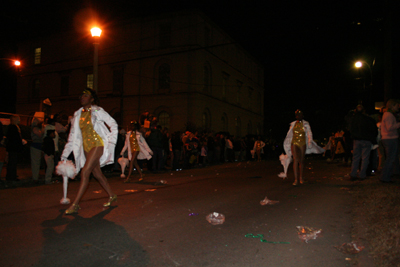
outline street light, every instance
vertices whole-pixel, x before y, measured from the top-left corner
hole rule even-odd
[[[361,69],[365,64],[368,68],[370,73],[369,96],[369,102],[371,102],[370,104],[372,104],[372,89],[373,84],[372,79],[372,69],[370,65],[366,62],[361,60],[362,61],[358,61],[354,64],[356,68]],[[365,77],[364,79],[363,86],[363,87],[364,92],[366,88],[365,83]]]
[[[98,92],[98,53],[99,39],[102,31],[100,28],[96,27],[95,27],[91,29],[91,33],[94,41],[93,40],[94,48],[94,54],[93,73],[93,88],[96,93]]]
[[[13,66],[14,64],[17,68],[18,67],[21,65],[21,62],[18,60],[7,58],[0,58],[0,60],[10,61],[13,62]]]

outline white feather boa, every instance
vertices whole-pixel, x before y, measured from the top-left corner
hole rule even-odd
[[[74,164],[72,161],[68,160],[69,161],[60,161],[57,166],[56,169],[56,173],[64,177],[68,177],[69,178],[74,179],[76,174],[75,173],[76,169]]]
[[[67,196],[68,182],[68,178],[74,179],[76,174],[75,173],[76,169],[74,163],[71,161],[60,161],[57,166],[56,169],[56,173],[62,176],[63,176],[63,197],[60,201],[61,204],[69,204],[70,200]]]

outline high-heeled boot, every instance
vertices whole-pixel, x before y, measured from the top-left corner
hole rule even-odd
[[[116,202],[117,200],[117,195],[115,195],[111,197],[110,196],[108,202],[104,203],[103,205],[104,207],[108,207],[110,206],[112,202]]]

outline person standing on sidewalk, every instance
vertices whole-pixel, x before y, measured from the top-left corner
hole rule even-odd
[[[18,155],[23,151],[23,145],[27,144],[26,140],[22,139],[21,135],[21,131],[19,125],[20,121],[20,117],[14,114],[11,118],[11,123],[8,127],[7,135],[6,136],[7,140],[7,144],[6,146],[8,154],[8,159],[6,179],[9,182],[16,181],[20,181],[17,177],[17,169]]]
[[[46,135],[47,136],[43,139],[42,150],[44,152],[44,156],[46,164],[45,183],[46,184],[51,184],[52,177],[54,169],[54,165],[55,147],[54,142],[55,134],[55,130],[47,130]]]
[[[41,163],[42,153],[43,133],[42,129],[42,125],[37,117],[32,120],[31,132],[31,136],[32,142],[30,146],[31,166],[32,175],[32,179],[34,183],[38,183],[39,181],[39,175]],[[54,143],[53,139],[52,140]]]
[[[400,127],[400,122],[397,122],[394,114],[399,111],[399,100],[389,99],[386,105],[387,111],[383,115],[380,128],[381,136],[381,141],[385,152],[386,158],[385,164],[384,164],[380,178],[380,181],[384,183],[392,183],[391,176],[392,172],[396,159],[398,162],[399,144],[399,134],[398,130]]]
[[[73,152],[76,166],[76,174],[81,170],[81,181],[78,193],[72,205],[64,213],[69,214],[78,213],[79,208],[79,203],[88,186],[90,174],[94,176],[109,195],[109,200],[102,206],[109,207],[111,203],[117,200],[117,195],[114,194],[106,178],[102,172],[100,167],[114,163],[114,157],[115,147],[117,140],[118,126],[115,120],[102,108],[98,106],[99,100],[97,94],[94,90],[88,88],[83,91],[80,100],[82,107],[74,113],[74,117],[71,124],[71,128],[68,141],[61,156],[62,161],[66,161],[69,155]]]
[[[369,162],[372,145],[377,143],[377,139],[378,131],[375,120],[366,114],[363,105],[357,105],[354,116],[351,121],[350,127],[350,131],[353,142],[353,158],[351,171],[350,176],[350,180],[354,181],[359,179],[362,180],[366,179],[366,174]],[[361,161],[361,168],[359,172],[358,171],[360,164]]]

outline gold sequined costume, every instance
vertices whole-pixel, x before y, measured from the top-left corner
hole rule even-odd
[[[96,132],[93,127],[91,120],[91,109],[86,109],[88,110],[83,109],[81,115],[79,123],[80,128],[82,133],[83,147],[85,152],[89,152],[92,148],[101,146],[105,146],[102,139]]]
[[[136,138],[136,132],[134,131],[132,131],[130,136],[129,139],[130,140],[131,152],[140,151],[140,148]]]
[[[305,145],[306,145],[306,139],[304,127],[302,122],[297,121],[293,129],[293,134],[292,143],[290,144],[297,146],[301,148],[302,147]]]

